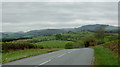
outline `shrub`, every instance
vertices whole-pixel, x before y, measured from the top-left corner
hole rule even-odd
[[[18,50],[23,49],[21,50],[25,49],[38,48],[44,49],[43,48],[42,46],[36,46],[30,43],[24,42],[2,42],[2,50],[5,52],[9,52],[9,50]]]
[[[100,45],[100,44],[104,44],[106,42],[103,40],[99,40],[101,39],[97,40],[97,44]]]
[[[115,53],[120,53],[119,48],[119,41],[117,40],[113,40],[115,41],[110,41],[103,44],[103,47],[110,49],[112,51],[117,52]]]
[[[74,48],[73,43],[68,43],[65,45],[65,49],[70,49]]]
[[[94,46],[97,44],[95,37],[91,35],[89,35],[84,38],[84,43],[85,47]]]
[[[57,40],[58,40],[62,38],[62,35],[61,34],[57,34],[55,35],[56,39]]]

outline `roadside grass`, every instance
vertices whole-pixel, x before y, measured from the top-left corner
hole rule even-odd
[[[55,51],[63,49],[64,48],[55,48],[51,49],[34,49],[20,50],[6,53],[2,53],[2,64],[6,63],[20,59],[26,58],[31,56],[35,56],[41,54],[43,54]]]
[[[95,48],[94,46],[95,54],[94,53],[95,58],[94,65],[118,65],[118,55],[115,53],[101,46],[96,46]]]
[[[55,40],[51,40],[53,41],[48,41],[40,42],[33,44],[38,46],[39,46],[39,45],[44,47],[45,48],[64,48],[66,43],[67,43],[71,41],[67,41]]]
[[[0,64],[2,64],[2,53],[0,53]]]

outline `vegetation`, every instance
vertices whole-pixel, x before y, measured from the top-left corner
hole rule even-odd
[[[70,49],[77,48],[88,47],[93,46],[93,47],[95,50],[95,65],[117,65],[118,51],[118,41],[120,38],[118,37],[118,33],[112,32],[107,32],[106,29],[107,25],[102,25],[102,28],[101,25],[87,25],[89,26],[84,26],[80,28],[75,28],[74,30],[60,29],[54,29],[40,30],[30,31],[26,33],[20,33],[23,35],[17,34],[19,33],[15,34],[11,33],[12,36],[15,36],[20,35],[20,39],[19,36],[15,38],[10,38],[11,36],[8,38],[3,38],[2,45],[0,43],[0,46],[2,46],[2,51],[3,61],[1,62],[5,63],[19,59],[23,58],[40,54],[46,53],[57,50],[64,49]],[[7,36],[6,34],[3,35]]]
[[[51,40],[55,40],[56,39],[54,35],[50,35],[52,36],[44,36],[34,37],[41,40],[47,39]]]
[[[9,33],[2,33],[2,37],[5,38],[16,38],[29,37],[33,37],[46,36],[50,36],[54,34],[65,33],[67,33],[69,31],[73,32],[76,31],[94,31],[97,29],[95,28],[101,27],[105,27],[105,31],[111,33],[118,33],[119,31],[118,32],[118,27],[111,26],[107,25],[97,24],[93,25],[86,25],[81,27],[69,29],[50,29],[38,30],[34,30],[26,32],[21,32],[13,33],[7,32]]]
[[[0,53],[0,64],[2,64],[2,53]]]
[[[89,35],[85,37],[84,40],[85,47],[94,46],[97,44],[96,41],[95,37],[93,35]]]
[[[63,38],[62,37],[62,35],[60,34],[56,34],[56,40]]]
[[[73,43],[68,43],[65,45],[65,49],[73,49],[74,47]]]
[[[0,42],[2,41],[3,42],[7,42],[19,40],[27,39],[31,39],[31,37],[23,37],[21,38],[2,38],[1,37]]]
[[[104,27],[100,27],[96,29],[95,34],[96,39],[100,39],[103,40],[104,39],[104,35],[105,31]]]
[[[24,50],[14,51],[6,53],[2,53],[2,63],[6,63],[16,60],[28,57],[33,56],[35,56],[41,54],[52,52],[52,51],[61,50],[61,48],[55,48],[53,49],[30,49]]]
[[[71,41],[67,41],[57,40],[51,40],[53,41],[48,41],[40,42],[33,44],[36,46],[43,46],[45,48],[50,48],[48,49],[53,48],[64,48],[66,43],[70,42]]]
[[[118,54],[119,52],[120,54],[119,47],[118,40],[113,40],[115,41],[110,41],[105,43],[102,45],[103,47],[108,49]]]
[[[94,54],[95,58],[95,62],[94,60],[95,65],[118,65],[118,55],[114,53],[109,50],[104,48],[105,47],[99,46],[95,47],[94,46],[95,52],[95,56]]]
[[[43,47],[41,46],[36,46],[30,43],[22,42],[3,42],[2,45],[2,51],[4,52],[8,52],[16,50],[22,50],[27,49],[31,49],[34,48],[32,49],[39,48],[43,49]]]

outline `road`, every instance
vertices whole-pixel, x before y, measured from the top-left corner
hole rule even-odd
[[[62,50],[49,53],[40,55],[27,58],[15,61],[5,64],[6,65],[92,65],[94,56],[94,50],[91,48],[82,48],[80,49],[66,49]]]

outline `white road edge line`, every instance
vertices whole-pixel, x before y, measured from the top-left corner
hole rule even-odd
[[[63,54],[57,57],[61,57],[66,54]]]
[[[44,62],[38,65],[42,65],[51,61],[51,59],[49,59],[49,60]]]

